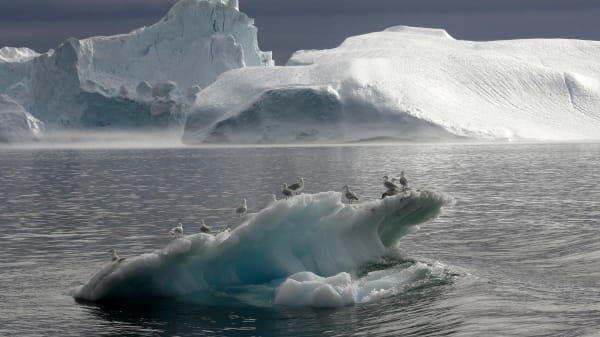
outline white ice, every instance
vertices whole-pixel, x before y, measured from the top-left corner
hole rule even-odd
[[[211,83],[222,73],[231,69],[249,66],[269,66],[273,64],[270,52],[263,52],[258,49],[257,32],[253,19],[238,11],[238,0],[181,0],[157,23],[122,35],[93,37],[81,40],[69,39],[53,50],[40,55],[26,48],[0,48],[0,94],[6,94],[53,129],[94,128],[108,128],[127,129],[146,128],[155,129],[176,128],[180,130],[185,118],[185,110],[196,92]]]
[[[321,308],[331,308],[344,306],[357,303],[365,303],[400,294],[408,287],[412,286],[416,282],[422,281],[431,274],[443,274],[444,266],[438,263],[432,265],[418,262],[405,269],[393,268],[373,271],[362,277],[353,277],[350,273],[342,272],[330,277],[322,277],[310,272],[300,272],[290,276],[276,288],[274,303],[278,305],[303,307],[307,306]]]
[[[21,142],[26,141],[39,140],[45,127],[43,122],[40,121],[35,118],[20,105],[9,97],[5,95],[0,95],[0,142]]]
[[[195,105],[187,118],[184,141],[188,143],[215,142],[245,143],[252,142],[354,141],[364,139],[446,139],[467,138],[501,140],[542,140],[563,141],[600,139],[600,42],[562,39],[539,39],[481,42],[455,40],[445,30],[397,26],[382,31],[348,38],[337,49],[297,51],[285,67],[236,69],[225,73],[215,82],[197,95]]]
[[[315,194],[302,194],[289,199],[276,201],[260,212],[248,215],[245,222],[233,230],[213,235],[201,233],[181,237],[174,240],[164,249],[134,257],[130,257],[118,264],[108,263],[84,285],[73,290],[73,296],[79,299],[95,301],[99,300],[137,298],[156,296],[172,297],[192,295],[210,289],[226,289],[230,287],[266,284],[283,281],[291,275],[301,272],[308,272],[327,277],[354,270],[361,265],[381,256],[403,236],[417,225],[435,218],[449,198],[443,194],[429,191],[413,191],[406,195],[390,197],[383,200],[375,200],[354,205],[342,204],[340,192],[326,192]],[[322,296],[327,296],[325,289]]]

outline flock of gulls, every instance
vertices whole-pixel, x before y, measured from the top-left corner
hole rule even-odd
[[[386,190],[381,197],[382,199],[386,197],[395,195],[408,189],[408,182],[404,175],[404,172],[402,171],[399,178],[392,178],[391,181],[387,175],[383,177],[383,184]],[[303,192],[305,183],[303,177],[299,177],[299,181],[289,185],[286,183],[283,184],[283,189],[281,192],[284,198],[287,199]],[[343,188],[344,192],[344,196],[350,204],[355,201],[359,200],[358,196],[349,189],[348,185],[344,185]],[[235,215],[239,217],[245,216],[248,210],[247,204],[247,200],[243,199],[241,205],[234,210]],[[180,222],[178,225],[170,230],[170,234],[177,236],[183,235],[183,226]],[[204,220],[202,218],[200,230],[203,233],[211,233],[211,228],[205,224]],[[277,201],[277,197],[273,193],[272,198],[273,202]],[[398,181],[399,185],[394,182]]]
[[[386,190],[381,196],[381,200],[386,197],[395,195],[408,190],[408,181],[404,175],[404,171],[401,171],[400,178],[390,178],[387,175],[383,177],[383,184]],[[286,199],[302,193],[304,190],[304,177],[299,177],[299,181],[289,185],[286,183],[283,184],[282,196]],[[351,204],[359,199],[355,193],[351,191],[348,185],[343,185],[343,195],[347,200]],[[247,200],[243,199],[242,204],[233,211],[237,217],[242,217],[246,215],[248,210],[247,204]],[[183,236],[183,227],[182,223],[178,223],[178,226],[172,228],[169,233],[174,236],[178,237]],[[114,248],[109,251],[112,255],[112,262],[121,262],[126,259],[119,256]],[[200,232],[205,233],[210,233],[211,229],[205,222],[203,218],[201,221]],[[272,196],[272,201],[276,202],[277,198],[274,193]]]

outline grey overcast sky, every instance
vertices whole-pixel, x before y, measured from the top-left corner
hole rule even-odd
[[[476,40],[527,38],[570,38],[600,40],[600,1],[595,0],[362,0],[240,0],[240,9],[251,17],[255,18],[259,33],[259,43],[262,50],[273,50],[277,64],[284,64],[294,50],[333,48],[349,36],[380,30],[390,26],[403,25],[443,28],[456,38]],[[43,51],[56,46],[70,36],[81,38],[97,35],[108,35],[127,32],[138,27],[150,25],[162,17],[176,0],[0,0],[0,46],[24,46]]]

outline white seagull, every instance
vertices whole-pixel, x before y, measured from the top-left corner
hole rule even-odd
[[[182,223],[178,223],[178,226],[172,228],[169,233],[172,235],[177,236],[182,236],[183,234],[183,228]]]
[[[286,199],[289,197],[293,196],[293,193],[289,188],[287,184],[288,183],[284,183],[282,193]]]
[[[360,200],[359,199],[356,194],[351,191],[350,190],[348,186],[349,185],[344,185],[343,187],[345,191],[344,195],[350,204],[351,204],[353,200],[356,201]]]
[[[293,192],[294,194],[298,194],[302,192],[304,188],[304,181],[303,177],[299,177],[300,181],[296,183],[289,185],[287,188]]]
[[[200,231],[203,233],[210,233],[211,230],[209,226],[206,225],[204,220],[202,218],[201,220],[201,224]]]
[[[117,253],[116,249],[112,249],[108,251],[112,254],[112,258],[111,261],[119,263],[126,259],[126,258],[119,257],[119,255]]]
[[[243,202],[241,206],[235,209],[235,214],[239,216],[240,217],[245,216],[247,211],[247,204],[246,199],[243,199]]]

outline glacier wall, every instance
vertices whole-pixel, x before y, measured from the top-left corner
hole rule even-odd
[[[348,38],[337,49],[297,51],[285,67],[233,70],[224,74],[215,82],[200,92],[187,118],[183,140],[187,143],[225,142],[238,143],[328,141],[353,141],[371,139],[395,139],[399,140],[432,139],[549,140],[563,141],[600,139],[600,42],[579,40],[543,39],[481,42],[455,40],[443,30],[398,26],[382,31]]]
[[[84,285],[73,290],[72,295],[78,299],[96,301],[159,296],[174,297],[201,293],[208,290],[280,282],[290,275],[301,272],[309,272],[324,276],[332,276],[342,272],[353,271],[362,264],[379,257],[401,237],[408,233],[414,226],[432,219],[438,215],[442,206],[451,200],[445,194],[428,191],[412,191],[407,194],[352,205],[342,204],[340,192],[326,192],[315,194],[302,194],[286,200],[279,200],[257,213],[248,215],[248,219],[235,229],[213,235],[201,233],[189,235],[174,240],[162,250],[107,264]]]
[[[57,48],[41,55],[26,49],[0,48],[0,92],[9,96],[50,127],[59,129],[89,127],[134,128],[145,127],[162,129],[171,126],[180,128],[184,121],[186,108],[195,94],[202,88],[213,82],[220,74],[231,69],[249,66],[269,66],[273,64],[270,52],[263,52],[258,49],[257,30],[252,19],[238,11],[238,0],[181,0],[156,24],[138,29],[127,34],[78,40],[71,37]]]

